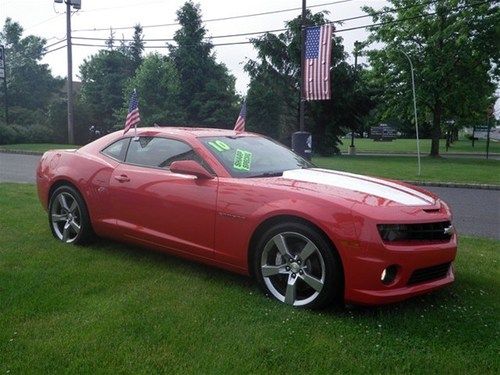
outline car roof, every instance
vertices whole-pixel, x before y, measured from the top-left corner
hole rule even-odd
[[[252,133],[245,133],[237,132],[231,129],[206,128],[198,127],[186,127],[164,126],[159,127],[141,127],[137,128],[138,135],[150,135],[154,136],[163,135],[170,135],[183,136],[198,137],[221,136],[255,135]],[[133,134],[134,130],[132,128],[129,132]]]

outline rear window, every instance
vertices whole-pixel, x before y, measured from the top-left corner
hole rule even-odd
[[[125,138],[117,141],[113,143],[107,147],[103,150],[102,149],[102,153],[116,160],[124,162],[127,150],[130,140],[130,138]]]

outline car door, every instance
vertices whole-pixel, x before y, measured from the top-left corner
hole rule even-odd
[[[173,173],[168,169],[171,163],[178,160],[193,160],[204,163],[189,144],[179,140],[160,137],[140,137],[131,141],[125,161],[114,169],[110,183],[110,194],[117,225],[126,237],[148,244],[154,244],[184,253],[206,258],[213,258],[216,200],[218,179],[199,179],[194,176]]]

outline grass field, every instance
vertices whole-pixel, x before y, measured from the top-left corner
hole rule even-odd
[[[500,185],[500,160],[492,160],[461,158],[436,158],[425,157],[421,159],[421,175],[417,176],[417,161],[416,157],[399,156],[367,156],[358,155],[354,156],[322,157],[313,158],[313,162],[319,167],[369,175],[389,178],[401,180],[422,181],[491,184]]]
[[[155,372],[210,374],[271,373],[403,373],[498,374],[500,370],[498,353],[500,306],[499,241],[462,237],[456,264],[457,280],[453,286],[430,295],[399,304],[376,308],[334,308],[318,312],[294,309],[266,299],[249,279],[161,254],[101,239],[88,248],[63,245],[51,237],[45,214],[37,201],[34,186],[0,183],[0,373],[151,373]]]
[[[390,142],[376,142],[371,139],[365,139],[355,139],[355,144],[357,152],[404,153],[416,153],[416,139],[397,139]],[[447,153],[474,153],[485,154],[486,150],[486,140],[477,140],[473,149],[471,141],[467,140],[459,140],[452,144]],[[423,155],[427,155],[430,153],[431,141],[430,139],[420,139],[420,149]],[[490,141],[490,153],[500,153],[500,142]],[[350,138],[342,139],[343,145],[339,145],[340,151],[347,151],[351,143]],[[442,139],[440,142],[440,152],[442,155],[446,155],[446,142]]]

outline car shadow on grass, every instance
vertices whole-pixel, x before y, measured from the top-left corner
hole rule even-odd
[[[194,274],[201,279],[219,280],[222,286],[229,285],[233,286],[237,285],[247,293],[253,292],[260,293],[257,283],[253,278],[195,261],[189,260],[158,250],[108,239],[98,238],[92,242],[92,250],[98,250],[124,258],[147,260],[151,262],[163,264],[171,269],[175,267],[181,273],[187,273]],[[415,297],[400,302],[375,306],[367,306],[337,303],[320,310],[310,311],[312,313],[332,314],[338,317],[352,315],[369,319],[378,317],[382,315],[392,315],[396,313],[405,314],[412,313],[419,314],[437,306],[443,306],[447,303],[453,302],[458,297],[452,286],[425,295]],[[263,294],[261,298],[269,298]]]

